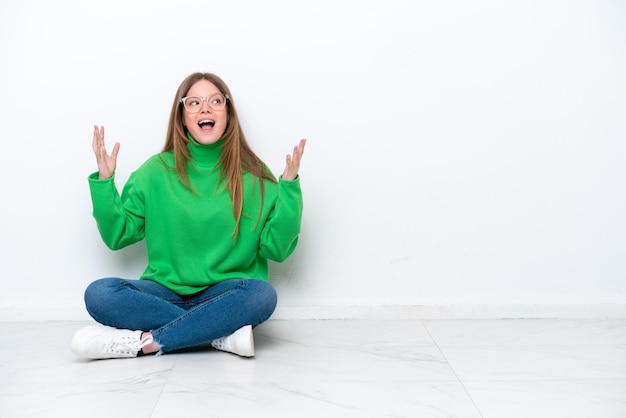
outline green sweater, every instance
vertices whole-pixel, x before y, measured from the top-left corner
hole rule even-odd
[[[202,145],[193,141],[189,146],[192,162],[189,166],[189,177],[195,193],[181,183],[174,169],[174,156],[172,152],[164,152],[150,158],[130,176],[120,196],[112,178],[98,181],[98,173],[90,174],[89,180],[94,216],[104,243],[114,251],[146,238],[148,265],[141,278],[155,281],[182,295],[199,292],[214,284],[231,278],[268,280],[268,259],[280,262],[286,259],[295,249],[300,228],[303,205],[299,177],[292,181],[280,179],[278,184],[266,180],[263,203],[261,199],[259,178],[244,172],[243,212],[241,217],[239,235],[236,241],[233,236],[235,224],[231,199],[224,180],[218,185],[220,170],[217,163],[222,151],[223,141],[210,145]]]

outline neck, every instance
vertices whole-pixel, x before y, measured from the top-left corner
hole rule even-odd
[[[212,144],[200,144],[187,132],[187,136],[189,140],[188,147],[190,154],[192,163],[197,166],[208,167],[212,167],[216,166],[222,153],[223,143],[223,138]]]

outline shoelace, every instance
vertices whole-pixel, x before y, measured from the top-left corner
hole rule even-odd
[[[151,344],[154,340],[150,337],[142,340],[135,340],[131,338],[127,337],[121,337],[121,338],[107,342],[103,347],[103,351],[107,353],[128,354],[134,354],[138,353],[141,349],[147,345]]]

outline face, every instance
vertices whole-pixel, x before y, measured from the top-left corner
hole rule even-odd
[[[227,109],[217,110],[212,109],[205,100],[202,103],[199,113],[191,113],[183,107],[183,123],[192,136],[198,143],[208,145],[216,142],[221,139],[225,131],[227,123]],[[222,92],[213,84],[207,80],[202,79],[193,84],[185,96],[197,96],[206,98],[214,94],[221,94]]]

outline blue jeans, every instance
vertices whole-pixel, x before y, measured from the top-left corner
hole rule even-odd
[[[129,280],[118,278],[102,278],[89,285],[85,293],[85,300],[87,311],[98,323],[119,328],[152,332],[154,341],[159,345],[162,353],[203,344],[230,334],[245,325],[255,326],[269,319],[277,304],[277,295],[273,287],[267,281],[252,279],[248,280],[232,279],[214,285],[196,294],[182,296],[155,282],[148,280]]]

